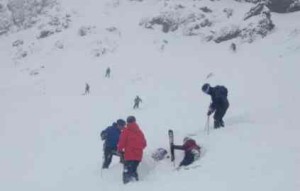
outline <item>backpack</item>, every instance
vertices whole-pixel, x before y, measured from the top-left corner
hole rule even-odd
[[[217,86],[213,89],[215,89],[215,97],[218,98],[227,98],[228,94],[228,91],[226,87],[222,86]]]
[[[106,140],[107,136],[107,132],[106,131],[102,131],[100,134],[101,140]]]
[[[166,149],[160,148],[157,149],[153,152],[151,157],[156,161],[158,161],[162,160],[166,157],[167,153],[168,153]]]

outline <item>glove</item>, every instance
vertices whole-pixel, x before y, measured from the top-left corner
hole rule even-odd
[[[207,115],[210,116],[213,112],[214,110],[210,107],[208,110]]]
[[[124,154],[124,152],[122,151],[117,151],[117,155],[119,156],[123,156]]]
[[[120,159],[120,163],[124,164],[125,162],[124,156],[124,152],[122,151],[117,152],[119,153]]]

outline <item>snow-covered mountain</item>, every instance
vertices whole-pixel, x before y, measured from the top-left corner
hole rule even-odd
[[[298,120],[300,89],[298,84],[300,51],[300,12],[281,14],[270,12],[267,6],[229,0],[209,1],[146,0],[142,1],[124,0],[63,0],[52,5],[32,18],[34,22],[29,27],[18,27],[13,24],[0,37],[0,101],[1,105],[0,114],[0,190],[7,190],[96,190],[170,190],[177,191],[194,189],[234,191],[238,190],[297,191],[300,187],[300,152]],[[139,168],[142,181],[124,186],[121,179],[122,167],[116,158],[110,168],[101,172],[102,146],[98,133],[119,118],[125,118],[129,115],[135,115],[146,136],[148,143],[143,161]],[[176,143],[180,144],[184,136],[192,135],[205,151],[197,163],[200,167],[188,170],[175,171],[172,163],[168,160],[158,162],[152,161],[151,154],[158,147],[168,148],[167,129],[174,129]],[[211,130],[208,136],[205,131],[206,113],[210,98],[201,92],[201,85],[206,82],[216,85],[225,85],[229,91],[230,107],[225,117],[226,128]],[[140,110],[132,110],[133,100],[137,94],[143,101]],[[85,83],[89,83],[91,94],[83,96]],[[111,78],[104,78],[106,67],[111,67]],[[176,165],[182,158],[183,154],[178,151],[176,155]],[[236,43],[237,51],[233,52],[230,48],[231,43]],[[219,42],[218,37],[231,36]],[[270,20],[274,26],[269,29]]]

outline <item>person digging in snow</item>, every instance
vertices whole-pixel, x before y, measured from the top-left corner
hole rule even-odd
[[[124,162],[123,179],[123,183],[126,184],[129,182],[134,181],[138,181],[139,179],[138,175],[137,170],[139,164],[142,159],[143,153],[143,151],[147,145],[145,137],[143,133],[136,122],[136,120],[134,116],[129,116],[127,119],[127,125],[121,133],[117,149],[119,153],[124,153]]]
[[[200,158],[201,148],[202,147],[198,146],[195,140],[191,138],[187,137],[185,137],[183,141],[183,145],[176,145],[172,144],[172,149],[179,150],[183,150],[185,153],[183,160],[180,163],[178,168],[182,167],[183,166],[187,166],[191,164],[195,161],[199,159]]]
[[[135,100],[134,98],[134,104],[133,109],[138,109],[139,108],[139,104],[143,101],[142,100],[139,96],[136,96]]]
[[[117,122],[112,124],[113,125],[106,128],[106,129],[102,131],[100,135],[102,140],[106,141],[104,143],[103,149],[104,151],[104,159],[102,167],[103,169],[107,169],[109,166],[112,160],[113,155],[116,155],[121,157],[120,159],[121,163],[123,161],[122,156],[117,152],[117,146],[121,132],[125,126],[126,124],[126,122],[122,119],[118,119]]]
[[[218,128],[226,126],[224,124],[223,118],[229,106],[229,103],[227,98],[228,92],[227,88],[223,86],[221,86],[211,87],[210,84],[207,83],[202,86],[202,91],[207,94],[211,96],[211,99],[212,101],[209,107],[207,114],[209,117],[213,112],[214,114],[214,128]]]

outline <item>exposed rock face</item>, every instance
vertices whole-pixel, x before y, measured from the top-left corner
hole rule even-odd
[[[165,6],[162,12],[155,16],[143,19],[140,23],[140,25],[148,29],[161,29],[164,33],[173,32],[180,33],[186,36],[198,36],[207,41],[213,41],[217,43],[235,39],[250,43],[259,38],[262,38],[269,34],[275,26],[271,19],[271,12],[264,2],[258,3],[247,12],[246,12],[242,22],[239,21],[240,17],[231,18],[235,16],[233,9],[229,8],[219,9],[214,9],[210,7],[205,7],[198,4],[198,2],[194,4],[190,3],[182,4],[179,0],[177,4],[173,0],[173,4]]]
[[[30,28],[36,25],[41,23],[41,20],[44,20],[45,22],[49,22],[49,25],[57,25],[62,22],[57,15],[59,11],[59,5],[56,0],[0,0],[0,35],[3,34],[14,31],[18,31],[24,29]],[[45,17],[42,19],[40,18]],[[47,19],[50,18],[51,20]]]
[[[298,11],[300,10],[300,1],[298,0],[270,0],[268,4],[268,8],[269,7],[271,11],[281,13],[285,13],[289,12]]]
[[[56,0],[8,0],[7,5],[8,10],[10,11],[11,17],[13,24],[19,27],[25,28],[29,28],[30,27],[37,22],[37,16],[42,14],[48,9],[52,7],[56,4]]]
[[[267,3],[267,7],[273,12],[282,13],[286,13],[290,12],[299,11],[300,9],[300,1],[298,0],[244,0],[246,2],[257,3],[261,2],[265,2]],[[241,2],[242,0],[235,0]]]

